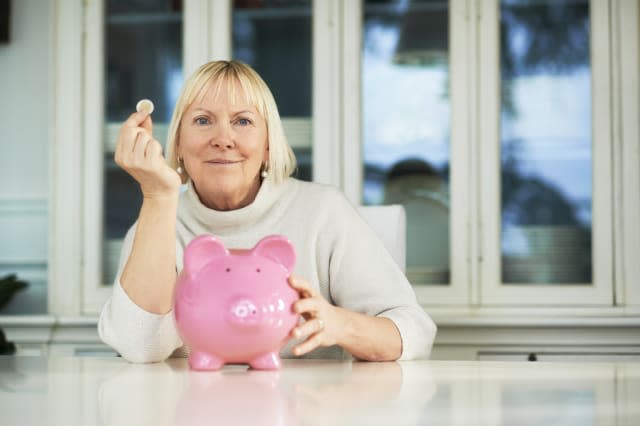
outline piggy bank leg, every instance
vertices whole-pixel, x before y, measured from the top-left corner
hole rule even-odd
[[[224,365],[224,361],[220,358],[214,355],[198,351],[192,351],[189,357],[189,364],[191,369],[196,370],[218,370]]]
[[[281,361],[278,352],[270,352],[259,356],[251,360],[249,364],[252,368],[260,370],[276,370],[281,368]]]

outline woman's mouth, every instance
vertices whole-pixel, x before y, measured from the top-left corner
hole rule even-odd
[[[212,159],[214,160],[209,160],[205,162],[207,163],[217,165],[226,165],[238,163],[240,162],[240,160],[224,159]]]

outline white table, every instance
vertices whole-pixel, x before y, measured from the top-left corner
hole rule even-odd
[[[392,363],[370,363],[311,360],[285,360],[282,370],[275,372],[253,371],[243,366],[228,366],[218,372],[194,372],[189,370],[185,359],[172,359],[163,363],[143,365],[130,364],[120,358],[0,356],[0,425],[235,425],[332,425],[336,424],[397,425],[640,425],[640,364],[628,363],[569,364],[557,363],[429,361]]]

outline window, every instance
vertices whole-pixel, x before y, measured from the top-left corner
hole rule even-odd
[[[407,274],[424,304],[499,305],[516,304],[578,304],[611,305],[613,301],[611,170],[611,109],[606,107],[612,89],[606,84],[612,64],[608,55],[611,44],[608,6],[595,1],[489,0],[474,2],[452,1],[365,1],[364,6],[362,87],[363,199],[365,203],[402,203],[407,211]],[[437,278],[435,265],[444,265],[449,276]],[[434,220],[434,205],[446,206]],[[404,184],[396,185],[394,175],[402,175]],[[419,196],[430,195],[429,207]]]

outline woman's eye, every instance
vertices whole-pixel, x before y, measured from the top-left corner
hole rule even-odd
[[[241,125],[242,126],[246,126],[251,124],[251,121],[249,119],[243,118],[241,118],[237,120],[237,124]]]
[[[195,119],[195,123],[199,125],[205,125],[209,124],[209,122],[208,118],[204,117],[198,117]]]

